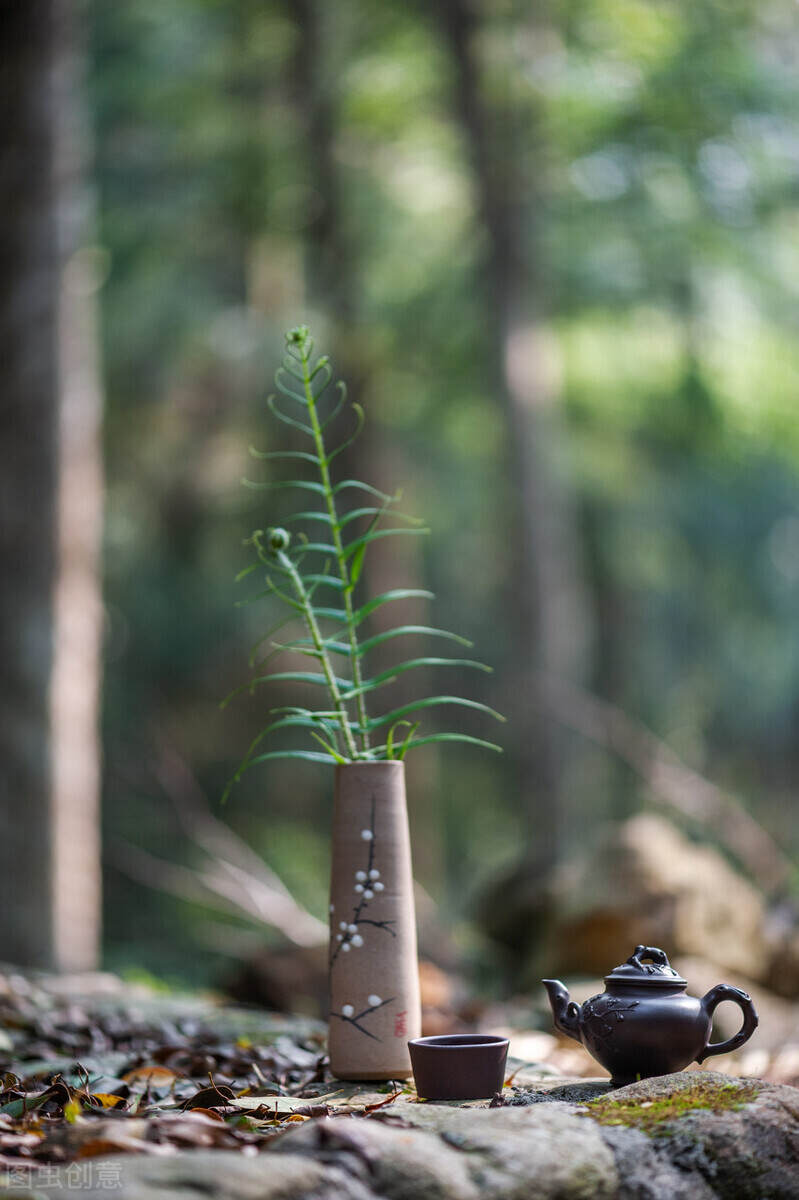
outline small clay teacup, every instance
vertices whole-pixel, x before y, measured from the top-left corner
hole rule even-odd
[[[466,1100],[488,1098],[502,1090],[509,1040],[499,1036],[476,1034],[453,1034],[412,1039],[408,1044],[417,1092],[420,1097],[430,1100]]]

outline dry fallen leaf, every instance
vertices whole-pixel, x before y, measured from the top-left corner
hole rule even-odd
[[[125,1101],[122,1097],[106,1093],[91,1093],[88,1097],[89,1102],[93,1105],[106,1109],[125,1108]]]
[[[186,1101],[183,1106],[185,1109],[208,1108],[223,1106],[228,1106],[235,1101],[235,1095],[233,1089],[226,1085],[212,1085],[201,1089]]]
[[[144,1084],[157,1087],[171,1086],[179,1077],[175,1072],[169,1068],[157,1065],[137,1067],[121,1076],[125,1083],[133,1085],[140,1085]]]

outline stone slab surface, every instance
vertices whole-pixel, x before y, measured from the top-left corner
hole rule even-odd
[[[603,1083],[526,1086],[506,1095],[502,1108],[407,1102],[366,1117],[343,1116],[308,1120],[277,1136],[252,1156],[224,1151],[199,1151],[90,1161],[78,1182],[74,1167],[34,1172],[26,1184],[10,1177],[0,1194],[15,1200],[53,1197],[74,1189],[86,1200],[105,1200],[113,1194],[128,1200],[469,1200],[775,1200],[799,1199],[799,1089],[705,1072],[688,1072],[642,1082],[611,1093]]]

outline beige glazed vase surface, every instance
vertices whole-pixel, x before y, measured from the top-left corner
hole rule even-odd
[[[413,884],[403,762],[353,763],[336,767],[332,843],[329,973],[330,981],[329,1051],[332,1073],[341,1079],[401,1079],[411,1074],[407,1040],[420,1036],[421,1024]]]

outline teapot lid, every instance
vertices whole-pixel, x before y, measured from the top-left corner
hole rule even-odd
[[[605,977],[605,983],[623,983],[654,986],[687,986],[687,983],[670,964],[665,952],[658,948],[639,945],[628,959]]]

